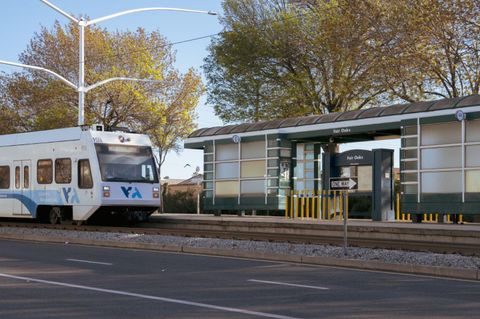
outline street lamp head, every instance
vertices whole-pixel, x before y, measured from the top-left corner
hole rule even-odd
[[[208,15],[213,15],[213,16],[217,15],[217,13],[213,11],[208,11]]]

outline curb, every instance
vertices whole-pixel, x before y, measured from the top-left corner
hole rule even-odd
[[[136,249],[180,253],[185,253],[214,256],[254,259],[282,262],[288,262],[302,264],[325,266],[348,268],[367,270],[431,276],[480,281],[480,270],[430,266],[403,264],[393,264],[374,261],[367,261],[351,259],[345,259],[330,257],[312,256],[290,255],[246,251],[240,250],[218,249],[184,246],[143,243],[90,240],[86,239],[55,237],[47,237],[34,235],[16,234],[0,234],[0,239],[18,240],[48,243],[76,244],[81,245],[118,248]]]

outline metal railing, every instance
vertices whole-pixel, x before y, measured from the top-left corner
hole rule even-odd
[[[454,216],[458,216],[458,222],[463,224],[463,215],[456,213],[451,213],[441,214],[437,212],[426,212],[421,215],[421,222],[436,223],[440,222],[447,223],[452,223],[454,220]],[[409,212],[403,212],[401,209],[400,194],[396,194],[395,205],[395,220],[403,222],[412,222],[412,214]],[[445,219],[442,217],[445,216]]]
[[[345,215],[348,220],[348,191],[318,190],[302,190],[300,191],[292,191],[286,195],[285,212],[285,217],[293,219],[308,219],[331,220],[343,220],[343,211],[346,210]]]

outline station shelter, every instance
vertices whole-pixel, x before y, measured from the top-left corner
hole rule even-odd
[[[480,94],[463,97],[371,108],[313,116],[309,116],[198,129],[189,136],[185,143],[186,148],[204,150],[204,209],[212,211],[237,211],[241,210],[278,211],[285,210],[289,194],[301,192],[307,190],[317,194],[330,190],[334,178],[350,178],[355,186],[349,193],[349,214],[361,216],[375,220],[394,220],[395,191],[399,194],[398,198],[401,210],[419,218],[428,211],[442,215],[453,214],[474,215],[480,212]],[[352,150],[340,153],[337,146],[344,143],[401,138],[401,149]],[[395,155],[399,156],[400,168],[399,189],[394,190],[393,165]]]

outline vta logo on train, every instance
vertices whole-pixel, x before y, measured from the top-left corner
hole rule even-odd
[[[123,192],[127,198],[131,198],[133,199],[135,198],[142,199],[142,196],[138,188],[136,187],[133,188],[133,194],[132,191],[132,187],[129,187],[121,186],[121,188]]]
[[[66,203],[70,203],[72,204],[79,203],[79,198],[75,188],[67,187],[63,187],[62,189],[63,193]]]

